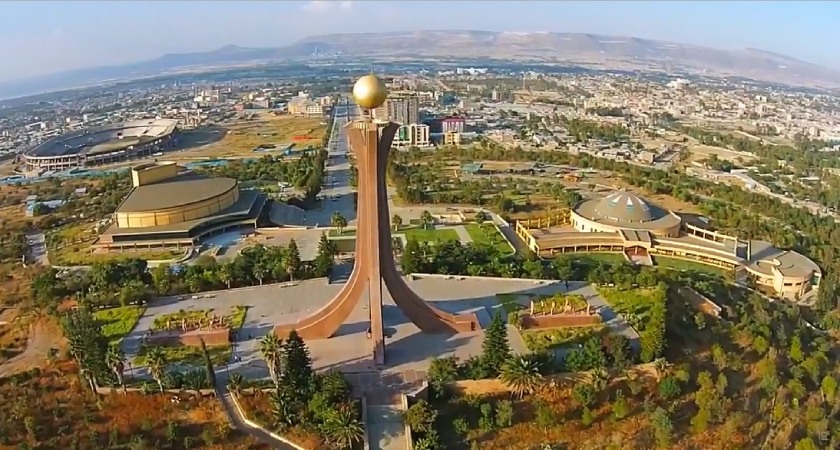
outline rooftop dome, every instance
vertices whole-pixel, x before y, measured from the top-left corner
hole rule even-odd
[[[616,191],[602,199],[595,205],[595,213],[599,218],[608,219],[619,222],[631,223],[648,222],[661,218],[667,214],[667,212],[632,193],[625,191]]]

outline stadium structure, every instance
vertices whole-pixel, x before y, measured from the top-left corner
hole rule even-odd
[[[778,249],[766,241],[746,240],[714,231],[706,219],[695,215],[679,214],[663,208],[627,191],[615,191],[605,197],[583,200],[567,211],[550,218],[519,221],[515,225],[516,233],[534,253],[544,257],[577,252],[610,252],[623,253],[628,261],[646,265],[655,265],[657,256],[693,261],[730,270],[737,274],[744,273],[757,286],[783,298],[798,299],[818,289],[822,275],[819,266],[805,256],[794,251]]]
[[[202,238],[235,230],[254,230],[261,221],[268,222],[271,209],[266,195],[258,190],[242,190],[235,179],[209,177],[181,170],[175,162],[157,162],[135,166],[131,170],[133,188],[117,208],[110,226],[101,233],[94,247],[106,251],[134,249],[176,249],[194,247]]]
[[[23,153],[24,170],[28,173],[36,173],[48,171],[59,171],[82,167],[88,167],[115,163],[141,157],[145,157],[172,147],[176,142],[178,121],[173,119],[143,119],[80,130],[53,137]]]

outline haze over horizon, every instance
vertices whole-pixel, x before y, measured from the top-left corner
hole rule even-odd
[[[500,31],[555,31],[639,37],[728,49],[755,48],[782,54],[840,70],[840,56],[824,43],[840,40],[840,33],[833,24],[840,15],[840,3],[828,2],[487,2],[398,1],[220,2],[185,1],[159,2],[39,2],[24,2],[0,2],[0,61],[0,82],[76,69],[149,60],[165,54],[212,50],[228,45],[248,47],[273,47],[286,45],[305,37],[319,34],[452,29]]]

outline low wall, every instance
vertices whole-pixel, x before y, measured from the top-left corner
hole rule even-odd
[[[568,314],[538,315],[532,316],[529,314],[522,315],[522,329],[529,329],[557,328],[566,327],[578,327],[594,325],[602,323],[602,318],[596,314]]]
[[[364,423],[363,432],[363,450],[370,450],[370,443],[368,421],[367,407],[367,403],[366,396],[363,394],[361,398],[362,420],[363,425]]]
[[[693,307],[702,312],[719,318],[721,311],[721,307],[705,296],[690,287],[680,287],[678,290],[678,294],[684,297]]]
[[[413,405],[418,400],[428,400],[428,391],[429,387],[428,382],[423,382],[422,386],[415,390],[410,392],[401,394],[402,407],[403,411],[407,411],[411,405]],[[404,422],[406,441],[406,446],[407,450],[414,450],[414,445],[410,426]]]
[[[239,416],[244,423],[249,427],[260,430],[273,438],[286,444],[298,450],[306,450],[306,449],[291,441],[286,438],[271,431],[250,420],[245,414],[235,393],[231,392],[231,398]]]
[[[169,331],[159,332],[155,334],[148,335],[145,339],[146,343],[159,346],[185,346],[200,347],[202,339],[206,346],[219,346],[231,344],[230,329],[225,328],[214,330],[200,330],[185,332]]]

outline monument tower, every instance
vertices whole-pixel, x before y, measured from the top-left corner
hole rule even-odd
[[[294,328],[304,339],[323,339],[332,337],[361,301],[369,298],[370,326],[369,331],[372,344],[372,354],[375,365],[385,364],[385,340],[382,310],[384,286],[396,305],[408,319],[424,333],[453,333],[477,330],[479,325],[475,314],[451,314],[431,306],[411,290],[397,270],[393,255],[389,210],[385,179],[387,160],[393,139],[399,127],[397,123],[373,121],[369,112],[385,103],[388,93],[385,83],[373,74],[360,78],[353,87],[353,99],[366,112],[361,119],[350,122],[345,126],[350,148],[355,156],[358,170],[356,247],[354,268],[348,280],[340,292],[319,311],[293,324],[278,325],[275,330],[278,335],[285,336]]]

